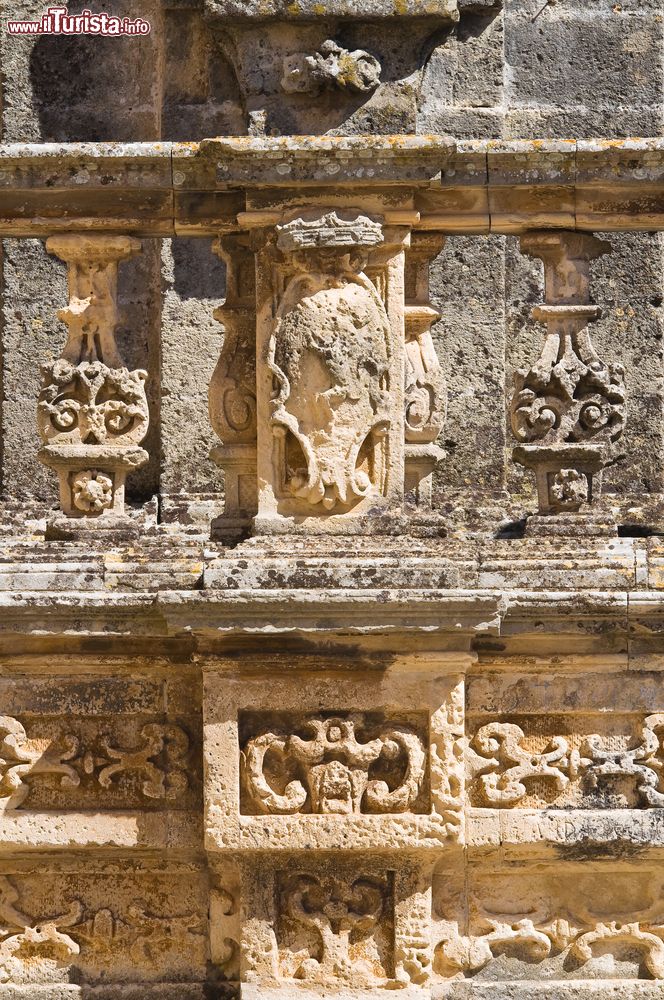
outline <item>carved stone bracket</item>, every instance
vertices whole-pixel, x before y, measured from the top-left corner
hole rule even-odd
[[[532,231],[521,237],[521,252],[544,261],[546,303],[534,309],[533,316],[547,326],[547,332],[540,359],[529,369],[520,369],[515,374],[515,391],[511,404],[511,422],[514,435],[521,444],[513,451],[516,462],[536,471],[540,514],[576,513],[597,499],[600,493],[602,470],[616,458],[614,444],[623,432],[625,395],[622,365],[603,363],[592,346],[586,325],[601,315],[600,309],[589,302],[589,262],[611,250],[610,245],[589,234],[573,232]]]
[[[58,473],[61,506],[69,526],[95,529],[126,527],[128,522],[124,509],[125,480],[129,472],[147,462],[148,455],[139,445],[147,433],[149,418],[145,387],[147,373],[142,370],[129,371],[122,360],[114,337],[118,321],[117,278],[118,263],[140,252],[140,241],[130,237],[75,234],[48,238],[45,248],[68,263],[69,305],[58,314],[70,330],[60,359],[42,366],[43,384],[38,403],[38,429],[44,445],[39,454],[40,460]]]
[[[328,0],[291,3],[286,0],[204,0],[205,17],[218,34],[218,45],[233,69],[246,113],[249,133],[256,136],[270,134],[323,134],[340,125],[368,103],[380,110],[379,120],[385,132],[410,131],[404,119],[415,128],[416,104],[416,82],[422,70],[422,51],[441,28],[459,19],[457,0],[355,0]]]

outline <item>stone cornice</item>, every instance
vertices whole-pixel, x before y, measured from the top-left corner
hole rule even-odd
[[[455,141],[443,136],[293,137],[261,139],[243,137],[212,139],[197,143],[122,143],[20,144],[0,146],[0,235],[27,237],[79,230],[120,232],[153,237],[183,234],[204,236],[237,229],[242,213],[268,211],[271,190],[283,201],[301,202],[303,186],[307,188],[307,201],[354,197],[379,209],[410,213],[417,228],[442,232],[515,233],[536,227],[610,231],[664,229],[664,139],[586,140]]]

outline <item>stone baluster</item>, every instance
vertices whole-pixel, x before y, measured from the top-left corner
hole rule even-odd
[[[416,232],[411,235],[411,243],[406,255],[405,290],[406,382],[405,393],[405,496],[408,503],[421,509],[431,509],[433,470],[445,456],[445,452],[435,442],[445,424],[447,405],[446,384],[431,335],[431,327],[441,316],[430,304],[429,271],[431,262],[444,247],[446,237],[436,233]]]
[[[625,397],[622,365],[603,363],[592,345],[587,325],[602,315],[599,307],[589,302],[589,280],[590,262],[611,249],[610,243],[581,232],[531,231],[521,237],[521,252],[543,260],[545,273],[545,303],[534,308],[533,316],[548,327],[539,360],[530,368],[515,372],[515,391],[511,404],[511,426],[519,445],[513,452],[515,461],[535,471],[540,515],[570,515],[562,518],[532,518],[528,530],[574,531],[575,515],[595,502],[600,495],[602,470],[617,458],[615,444],[622,434],[625,414]],[[586,515],[579,530],[588,530],[589,522]]]
[[[48,238],[46,249],[68,263],[69,305],[57,314],[68,326],[68,338],[59,360],[42,365],[43,383],[37,407],[38,430],[44,445],[38,455],[41,462],[57,472],[63,516],[52,519],[50,527],[53,534],[84,529],[129,529],[131,523],[125,512],[125,482],[128,474],[148,461],[148,453],[139,446],[148,431],[149,415],[145,391],[146,371],[130,371],[123,362],[114,336],[118,321],[117,288],[118,263],[140,252],[140,241],[131,237],[96,234],[71,234]]]
[[[214,251],[226,264],[226,296],[224,304],[215,311],[214,317],[223,324],[225,331],[224,344],[209,386],[209,413],[212,426],[223,443],[211,449],[210,458],[225,470],[225,512],[215,525],[215,534],[230,541],[245,534],[257,510],[256,429],[256,328],[255,261],[248,234],[232,234],[219,239],[214,246]]]

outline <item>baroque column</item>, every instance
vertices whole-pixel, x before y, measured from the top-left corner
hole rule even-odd
[[[118,321],[117,280],[118,263],[140,252],[140,241],[131,237],[94,234],[70,234],[47,239],[46,249],[68,263],[69,305],[58,314],[70,329],[60,359],[42,366],[43,382],[37,409],[38,429],[44,445],[37,457],[58,474],[61,509],[65,516],[53,519],[52,532],[76,530],[128,529],[131,523],[125,512],[125,482],[128,474],[148,461],[148,453],[138,445],[148,432],[149,416],[145,388],[147,372],[139,370],[130,371],[123,362],[114,336]]]
[[[539,360],[529,369],[519,369],[515,374],[515,391],[511,404],[511,424],[514,435],[520,443],[513,453],[515,461],[535,471],[540,515],[576,515],[597,501],[601,491],[602,470],[617,459],[615,444],[622,434],[625,416],[625,395],[622,365],[602,362],[592,345],[587,325],[602,315],[599,307],[589,302],[590,262],[611,250],[610,244],[584,232],[530,231],[521,237],[521,252],[544,261],[545,303],[533,309],[533,316],[548,327]],[[576,519],[568,517],[557,522],[532,518],[529,527],[538,530],[571,530]],[[588,518],[584,517],[582,530],[588,531]]]

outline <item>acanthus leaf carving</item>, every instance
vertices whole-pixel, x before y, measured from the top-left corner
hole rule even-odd
[[[364,812],[381,813],[408,811],[419,796],[425,776],[426,752],[421,739],[416,733],[401,725],[386,725],[376,737],[365,743],[358,742],[355,728],[363,725],[363,716],[356,715],[351,717],[314,718],[306,720],[304,729],[312,734],[310,739],[270,732],[253,737],[246,745],[243,756],[245,781],[252,803],[263,812],[289,814],[300,812],[307,804],[314,813],[348,814]],[[276,755],[280,763],[297,767],[299,776],[287,782],[282,792],[277,792],[266,774],[266,758],[268,754]],[[383,777],[370,777],[370,768],[381,765],[389,767],[396,762],[402,772],[392,788]]]

